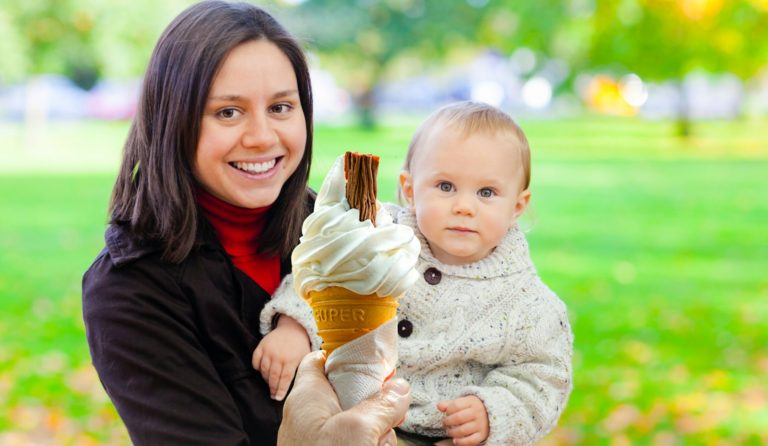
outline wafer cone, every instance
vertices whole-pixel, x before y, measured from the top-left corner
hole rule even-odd
[[[360,295],[344,288],[338,287],[330,287],[320,291],[310,291],[307,296],[310,305],[318,328],[318,333],[323,341],[322,347],[328,357],[338,347],[375,329],[386,322],[395,318],[398,304],[395,296],[380,297],[376,294],[368,295]]]

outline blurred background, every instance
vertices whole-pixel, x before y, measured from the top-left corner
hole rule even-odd
[[[275,14],[304,44],[311,61],[317,123],[311,186],[318,187],[333,159],[347,149],[381,154],[380,188],[382,201],[395,201],[395,182],[412,132],[427,113],[450,101],[474,99],[502,107],[520,122],[532,146],[532,209],[524,218],[534,260],[544,281],[567,303],[575,334],[574,392],[557,428],[541,443],[547,445],[768,445],[768,172],[768,0],[285,0],[257,2]],[[110,192],[145,68],[155,42],[165,25],[192,1],[181,0],[0,0],[0,409],[0,445],[130,445],[127,434],[91,367],[81,315],[80,276],[102,247]]]

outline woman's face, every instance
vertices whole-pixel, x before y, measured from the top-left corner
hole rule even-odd
[[[305,119],[300,100],[296,75],[289,60],[279,48],[267,40],[255,40],[236,46],[225,59],[212,84],[202,119],[200,136],[193,166],[195,177],[209,193],[233,205],[246,208],[257,208],[270,205],[275,202],[283,185],[296,170],[304,154],[307,137]]]

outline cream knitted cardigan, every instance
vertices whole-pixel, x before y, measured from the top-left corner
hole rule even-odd
[[[413,400],[401,429],[429,436],[446,437],[442,422],[444,415],[436,409],[437,402],[473,394],[482,400],[488,413],[490,433],[485,445],[530,445],[542,438],[555,426],[572,390],[572,371],[571,366],[573,338],[564,304],[539,278],[532,263],[523,233],[515,226],[489,256],[475,263],[464,265],[441,264],[433,255],[426,240],[418,230],[414,214],[406,209],[396,213],[398,223],[412,227],[423,245],[417,269],[423,276],[401,300],[398,315],[401,326],[406,320],[412,324],[412,333],[407,337],[400,337],[398,347],[399,361],[397,375],[411,383]],[[439,283],[432,285],[425,280],[424,273],[429,269],[434,283],[435,269],[440,273]],[[396,207],[387,206],[392,214]]]

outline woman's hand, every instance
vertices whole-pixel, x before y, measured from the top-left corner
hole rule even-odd
[[[310,344],[309,337],[303,326],[288,316],[281,315],[275,329],[264,337],[253,353],[252,362],[253,367],[260,372],[270,388],[271,397],[281,402],[285,397],[301,359],[310,351]]]
[[[317,446],[330,446],[352,444],[364,446],[396,446],[396,439],[393,428],[402,422],[411,400],[410,387],[407,382],[401,379],[393,379],[386,382],[379,393],[346,411],[342,412],[336,394],[324,374],[324,358],[322,352],[313,352],[305,357],[299,368],[295,385],[284,406],[283,418],[278,435],[278,446],[295,446],[311,444]]]
[[[446,415],[442,425],[446,428],[447,433],[453,440],[453,444],[460,446],[472,446],[480,444],[486,440],[489,434],[489,424],[487,412],[483,403],[477,396],[471,395],[452,400],[439,402],[437,408]]]

